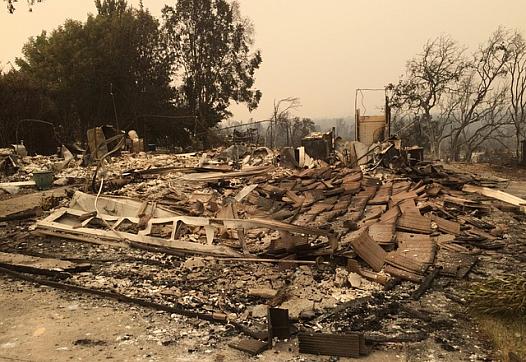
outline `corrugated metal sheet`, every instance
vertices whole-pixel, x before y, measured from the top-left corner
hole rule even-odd
[[[435,215],[432,215],[432,221],[436,223],[438,227],[439,230],[450,234],[459,235],[460,233],[460,224],[456,222],[445,219]]]
[[[398,218],[397,227],[400,230],[428,234],[432,233],[431,224],[431,220],[418,214],[414,214],[412,213],[408,214],[406,213]]]
[[[394,241],[395,227],[395,222],[378,222],[369,226],[369,234],[371,238],[375,241],[380,244],[389,244]]]
[[[298,335],[299,345],[299,352],[318,355],[323,355],[345,357],[358,357],[367,353],[365,345],[365,340],[363,334],[357,333],[342,335],[315,333],[301,333]]]
[[[386,255],[387,254],[370,236],[367,229],[362,232],[353,240],[352,239],[351,244],[356,254],[360,256],[373,270],[377,272],[381,270],[384,264]]]

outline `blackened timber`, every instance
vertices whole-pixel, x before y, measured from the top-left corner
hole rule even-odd
[[[212,313],[203,313],[179,307],[174,307],[128,296],[118,293],[90,288],[39,278],[24,274],[0,267],[0,273],[4,274],[17,279],[40,285],[44,285],[66,291],[87,294],[130,304],[167,312],[172,314],[176,314],[208,321],[225,324],[227,323],[232,324],[235,328],[244,333],[247,333],[247,328],[240,323],[228,320],[226,315],[220,312]]]
[[[270,307],[268,310],[268,327],[269,343],[271,343],[273,338],[277,338],[281,340],[288,339],[291,333],[290,330],[290,324],[289,317],[287,309],[275,308]]]
[[[412,299],[416,300],[420,299],[425,292],[430,288],[434,280],[438,275],[440,273],[441,267],[437,267],[427,274],[422,282],[416,291],[412,294]]]

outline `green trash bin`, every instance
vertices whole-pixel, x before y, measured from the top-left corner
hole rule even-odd
[[[47,170],[43,170],[41,171],[37,171],[33,172],[33,178],[35,182],[36,186],[39,190],[42,190],[51,188],[54,179],[54,175],[52,171]]]

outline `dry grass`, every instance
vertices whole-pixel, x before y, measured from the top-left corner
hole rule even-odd
[[[479,314],[486,315],[526,316],[526,274],[508,274],[503,276],[488,278],[482,282],[474,283],[470,286],[467,292],[467,298],[469,302],[469,306],[472,311]]]
[[[476,318],[482,332],[490,338],[497,352],[499,359],[506,362],[514,362],[514,360],[509,358],[509,353],[511,352],[516,354],[521,360],[526,361],[526,320],[524,317],[520,318],[514,318],[510,316],[486,316],[477,315]]]
[[[521,360],[526,360],[526,274],[518,273],[489,278],[482,282],[471,284],[467,291],[468,306],[480,326],[481,331],[489,337],[497,351],[500,360],[513,362],[518,359],[510,359],[510,353],[514,353]]]

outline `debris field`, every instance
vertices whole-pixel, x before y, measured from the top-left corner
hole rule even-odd
[[[85,294],[203,321],[215,331],[200,340],[197,349],[230,348],[253,356],[275,348],[277,344],[288,343],[296,356],[319,355],[347,357],[359,357],[404,343],[434,343],[440,346],[438,353],[454,353],[460,359],[492,359],[491,351],[483,346],[463,310],[466,303],[462,290],[473,280],[511,270],[522,263],[525,200],[498,190],[507,180],[456,172],[439,163],[425,162],[393,168],[353,167],[347,163],[307,159],[301,168],[286,162],[288,156],[264,147],[245,147],[240,150],[219,148],[193,154],[125,153],[110,159],[95,180],[92,168],[81,166],[79,160],[37,156],[16,158],[6,151],[1,162],[17,167],[2,174],[0,217],[0,271],[8,278],[80,294]],[[55,169],[54,186],[38,192],[31,178],[34,170]]]

